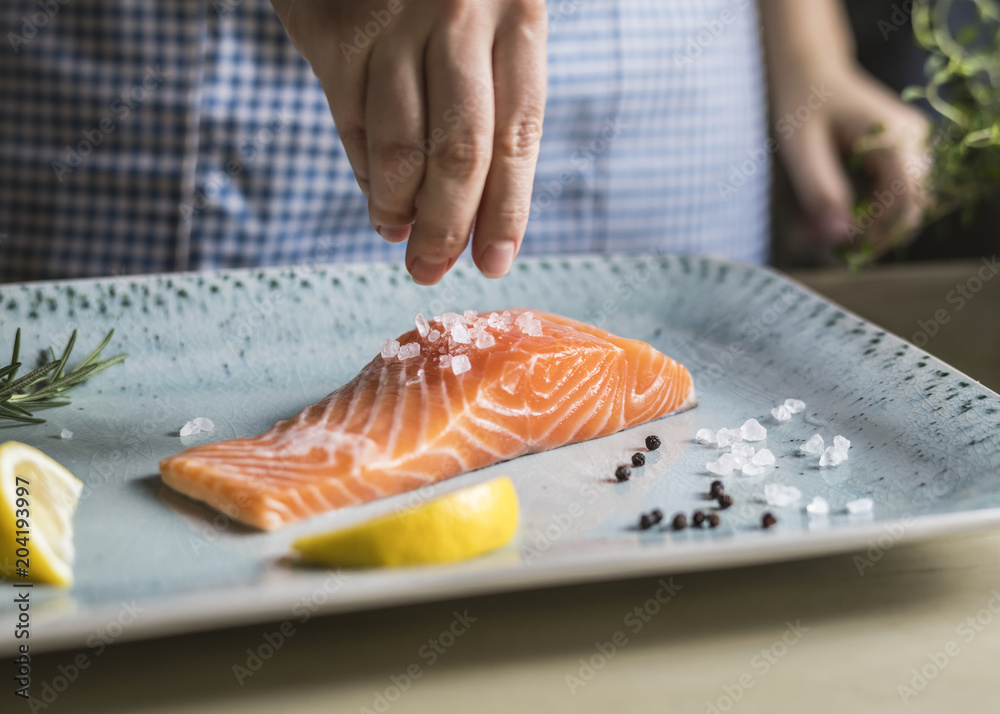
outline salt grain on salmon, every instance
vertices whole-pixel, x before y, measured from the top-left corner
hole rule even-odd
[[[401,346],[398,351],[398,359],[402,361],[418,356],[421,353],[420,342],[412,342]]]
[[[164,484],[258,528],[269,530],[319,514],[408,491],[508,459],[612,434],[694,406],[696,400],[689,370],[643,342],[618,337],[599,328],[559,316],[535,312],[528,319],[538,320],[545,339],[501,327],[523,317],[527,311],[503,311],[492,333],[496,344],[487,350],[467,346],[439,356],[414,328],[395,341],[419,346],[420,354],[404,361],[377,356],[356,377],[317,404],[278,424],[260,436],[197,446],[161,462]],[[452,328],[465,319],[453,313],[442,316],[441,323]]]
[[[382,359],[390,359],[398,354],[400,347],[399,341],[388,338],[383,344],[381,352]]]
[[[428,334],[427,338],[429,343],[434,343],[438,341],[441,337],[441,332],[436,329],[431,329]]]
[[[430,331],[429,323],[422,313],[418,313],[415,318],[415,325],[419,335],[422,338],[427,337]]]

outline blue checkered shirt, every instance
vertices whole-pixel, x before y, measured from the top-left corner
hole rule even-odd
[[[0,47],[0,281],[338,261],[402,260],[404,246],[387,244],[374,233],[318,81],[288,39],[266,0],[127,2],[112,0],[7,0],[0,10],[4,44]],[[750,0],[550,0],[549,93],[530,221],[521,254],[672,252],[713,254],[756,263],[767,259],[769,163],[757,9]]]

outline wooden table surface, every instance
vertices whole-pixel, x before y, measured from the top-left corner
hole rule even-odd
[[[468,599],[313,619],[279,642],[276,623],[114,646],[94,655],[44,712],[394,712],[644,712],[1000,712],[996,682],[1000,663],[1000,532],[891,548],[861,574],[853,555],[673,577],[677,595],[645,623],[627,615],[657,593],[658,577]],[[924,347],[996,390],[1000,385],[1000,280],[985,280],[960,307],[952,292],[975,276],[982,264],[965,263],[878,269],[856,278],[836,271],[794,277],[909,340],[935,320],[939,327]],[[33,693],[55,677],[73,675],[74,652],[56,652],[34,658]],[[269,640],[281,646],[240,682],[233,666],[248,667],[248,650],[260,650]],[[441,637],[456,621],[456,612],[466,620],[463,634]],[[627,642],[612,642],[618,631],[627,632]]]

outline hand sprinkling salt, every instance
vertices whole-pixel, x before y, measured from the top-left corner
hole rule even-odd
[[[792,411],[784,404],[770,410],[773,417],[776,421],[780,422],[789,420],[792,416]]]
[[[389,359],[397,355],[400,348],[400,343],[388,337],[383,344],[381,352],[382,359]]]
[[[709,429],[703,428],[696,431],[695,438],[698,443],[705,445],[717,445],[717,440],[716,433]]]
[[[819,454],[823,452],[825,444],[823,437],[818,434],[814,434],[810,439],[803,444],[800,448],[802,452],[812,454]]]
[[[766,429],[755,419],[751,418],[744,423],[740,429],[740,433],[743,439],[747,441],[757,442],[766,439],[767,433]]]
[[[767,503],[775,507],[785,507],[793,504],[801,498],[801,492],[795,487],[777,483],[767,483],[764,488],[764,493]]]
[[[811,502],[806,506],[806,510],[810,515],[817,516],[826,515],[829,513],[830,509],[828,502],[823,498],[818,496],[813,498]]]
[[[467,355],[457,355],[451,359],[451,366],[453,373],[457,376],[471,370],[471,363]]]
[[[872,498],[862,498],[847,502],[846,507],[849,514],[862,514],[872,512],[874,504]]]
[[[418,313],[415,318],[415,326],[421,338],[428,336],[430,329],[428,321],[422,313]]]

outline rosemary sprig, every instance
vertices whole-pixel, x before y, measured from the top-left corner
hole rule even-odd
[[[973,3],[978,16],[971,24],[953,33],[949,21],[956,0],[915,0],[912,18],[915,40],[931,54],[924,69],[928,79],[926,86],[907,88],[903,94],[904,101],[926,100],[937,113],[928,140],[926,189],[930,202],[921,219],[921,228],[956,211],[968,211],[1000,187],[1000,4],[995,0],[958,0]],[[863,238],[855,249],[844,254],[853,270],[861,269],[905,241],[905,231],[897,231],[878,244]],[[857,154],[885,147],[877,128],[854,148]]]
[[[69,399],[60,399],[66,392],[99,373],[125,360],[128,355],[122,354],[100,362],[101,351],[108,345],[114,333],[112,329],[97,347],[70,371],[65,371],[77,338],[77,331],[74,330],[60,357],[56,359],[51,347],[47,350],[50,360],[18,379],[17,375],[23,363],[19,361],[21,345],[21,333],[19,328],[15,335],[12,357],[9,365],[0,369],[0,420],[5,419],[23,423],[40,424],[46,420],[34,416],[34,410],[69,405]]]

